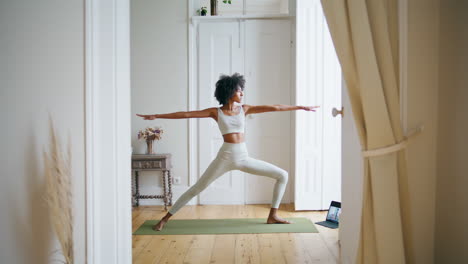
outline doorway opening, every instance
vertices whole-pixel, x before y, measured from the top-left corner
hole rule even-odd
[[[320,1],[299,1],[297,2],[296,27],[296,105],[320,105],[319,111],[313,115],[299,111],[295,113],[295,198],[295,210],[328,210],[331,201],[341,201],[341,116],[336,114],[341,109],[342,77],[340,66],[322,9]],[[333,116],[332,109],[336,109]]]

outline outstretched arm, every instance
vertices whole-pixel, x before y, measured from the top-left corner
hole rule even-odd
[[[189,111],[183,112],[185,111],[171,113],[163,114],[146,115],[136,114],[136,115],[141,117],[145,120],[164,119],[174,119],[195,118],[205,118],[210,117],[214,119],[215,119],[216,115],[216,108],[207,108],[207,109],[196,111]]]
[[[317,110],[314,110],[320,106],[295,106],[276,104],[274,105],[260,105],[256,106],[250,105],[244,105],[246,115],[250,114],[254,114],[267,112],[286,111],[300,110],[311,111],[315,112]]]

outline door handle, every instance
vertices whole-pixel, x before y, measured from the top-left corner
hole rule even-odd
[[[339,110],[335,108],[332,109],[332,113],[333,117],[335,117],[340,114],[340,116],[341,114],[343,118],[344,114],[344,109],[342,106],[341,110]]]

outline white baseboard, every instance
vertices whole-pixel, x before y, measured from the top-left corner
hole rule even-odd
[[[229,202],[221,202],[223,203],[217,202],[205,202],[202,204],[199,205],[244,205],[244,202],[242,201],[231,201]]]
[[[145,200],[140,200],[140,205],[147,206],[160,205],[164,205],[163,201],[160,199],[143,199]],[[243,204],[245,203],[238,201],[232,201],[234,202],[230,202],[226,203],[227,202],[220,203],[214,202],[199,204],[202,205],[245,205]],[[260,200],[258,201],[250,201],[246,203],[245,204],[267,204],[271,204],[271,200]],[[197,201],[196,197],[187,203],[187,205],[197,205]],[[177,196],[175,192],[173,195],[173,204],[179,198],[182,193],[178,194]],[[287,204],[291,203],[291,201],[282,201],[282,204]]]
[[[164,205],[163,201],[160,199],[143,199],[145,200],[140,200],[139,203],[140,206],[156,206],[154,205],[162,206]],[[186,204],[188,205],[196,205],[196,198],[193,199]],[[173,199],[173,204],[176,200],[178,199]],[[170,209],[170,206],[169,207]]]
[[[247,201],[246,204],[271,204],[271,199],[267,199],[269,200],[255,200]],[[287,204],[291,203],[291,200],[289,199],[283,199],[281,202],[281,204]]]

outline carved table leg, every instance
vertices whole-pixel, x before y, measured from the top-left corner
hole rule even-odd
[[[138,171],[135,171],[135,179],[136,191],[135,195],[136,201],[136,205],[138,208],[139,204],[139,195],[140,197],[139,188],[139,175]]]
[[[168,170],[168,187],[169,201],[169,205],[172,206],[172,179],[171,172],[172,171]]]
[[[168,199],[166,185],[166,171],[164,170],[162,174],[163,178],[162,176],[163,184],[163,194],[164,208],[166,212],[167,210],[167,203]]]
[[[131,173],[131,203],[132,207],[135,207],[135,186],[134,179],[133,170]]]

